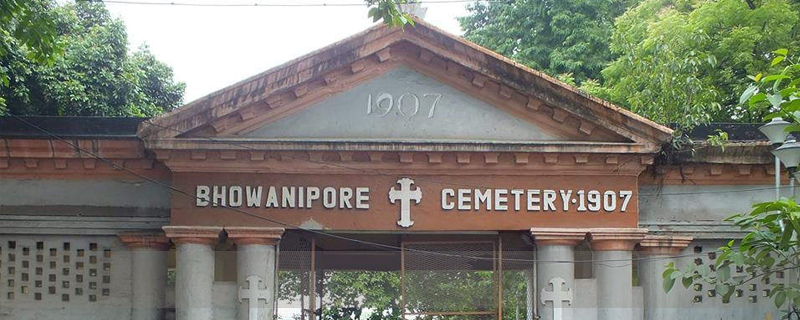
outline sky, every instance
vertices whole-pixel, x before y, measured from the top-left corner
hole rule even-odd
[[[187,83],[184,102],[189,102],[263,71],[364,30],[374,24],[367,17],[366,5],[339,7],[253,7],[207,7],[189,6],[125,4],[106,2],[107,7],[113,16],[121,18],[127,26],[129,46],[135,49],[146,43],[157,58],[173,68],[176,80]],[[455,17],[467,15],[466,2],[449,3],[429,3],[425,20],[451,33],[458,35],[463,34]],[[225,0],[142,0],[150,2],[168,2],[216,4],[225,3],[282,3],[303,4],[362,3],[362,0],[260,0],[241,2]]]

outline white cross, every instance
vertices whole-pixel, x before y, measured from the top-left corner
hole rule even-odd
[[[540,296],[541,303],[545,305],[547,300],[553,302],[553,320],[562,320],[563,314],[562,315],[563,302],[567,302],[570,306],[574,295],[573,294],[571,289],[565,287],[566,283],[564,279],[559,277],[555,277],[550,280],[549,283],[552,287],[553,291],[545,291],[546,288],[542,288]]]
[[[421,189],[418,187],[412,191],[411,186],[415,182],[408,178],[403,178],[397,181],[397,182],[401,187],[399,191],[392,187],[389,193],[389,198],[391,203],[394,203],[398,200],[400,200],[400,220],[396,223],[402,227],[407,228],[413,225],[415,223],[411,220],[410,211],[410,201],[414,200],[416,204],[420,202],[422,195]]]
[[[259,320],[260,309],[266,309],[266,303],[269,297],[269,292],[266,288],[266,286],[261,285],[263,281],[260,276],[252,275],[246,278],[245,282],[248,283],[248,288],[240,287],[238,294],[239,302],[243,302],[244,299],[247,299],[249,304],[249,320]],[[264,300],[264,303],[263,303],[259,300]]]

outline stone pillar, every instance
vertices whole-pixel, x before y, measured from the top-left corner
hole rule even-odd
[[[597,283],[598,320],[633,320],[634,314],[632,276],[632,252],[637,243],[641,241],[647,233],[647,229],[623,228],[611,228],[607,229],[590,229],[590,245],[594,253],[594,273]]]
[[[685,236],[648,235],[639,244],[638,251],[641,257],[639,264],[639,282],[643,289],[643,296],[644,320],[669,320],[678,318],[678,308],[679,304],[678,297],[678,288],[668,294],[663,289],[663,280],[662,275],[666,265],[672,262],[678,262],[673,257],[679,254],[681,250],[687,247],[694,238]],[[680,280],[678,280],[676,287],[680,286]]]
[[[169,240],[162,232],[124,232],[118,235],[120,239],[131,251],[132,269],[132,320],[163,320],[163,309],[165,298],[165,290],[167,279],[167,251],[170,246]]]
[[[546,320],[553,320],[560,302],[562,320],[571,320],[576,319],[569,305],[574,304],[575,291],[574,280],[574,247],[584,241],[588,230],[584,229],[560,228],[534,228],[530,230],[537,250],[537,272],[536,276],[537,290],[537,299],[533,302],[539,304],[539,319]],[[552,295],[546,292],[560,292],[565,296],[572,294],[572,303],[565,301],[546,301],[542,303],[543,294]],[[563,284],[554,287],[550,282],[558,282],[559,278],[564,280]]]
[[[238,298],[240,302],[238,314],[238,320],[272,320],[272,314],[275,306],[276,288],[276,248],[283,233],[284,228],[238,227],[225,227],[228,237],[237,245],[237,280],[240,292]],[[257,312],[257,318],[250,318],[251,312]],[[259,308],[254,311],[250,308]]]
[[[177,264],[175,294],[176,320],[213,320],[214,249],[219,240],[219,235],[222,230],[221,227],[166,226],[165,226],[163,229],[176,246],[176,260]]]

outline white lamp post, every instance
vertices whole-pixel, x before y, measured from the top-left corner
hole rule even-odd
[[[789,122],[785,121],[780,117],[775,117],[768,123],[760,127],[759,126],[759,131],[763,133],[769,140],[771,144],[778,145],[784,142],[788,134],[785,129],[791,125]],[[780,200],[780,162],[776,153],[775,160],[775,190],[776,200]]]

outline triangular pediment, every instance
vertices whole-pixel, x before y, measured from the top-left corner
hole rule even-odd
[[[300,112],[256,128],[242,135],[246,138],[332,140],[445,141],[549,141],[570,140],[570,137],[543,129],[521,117],[517,117],[503,110],[426,76],[406,66],[400,66],[379,76],[310,106]]]
[[[655,150],[670,137],[671,130],[609,103],[587,95],[548,76],[520,65],[492,52],[419,21],[416,26],[401,30],[381,25],[216,92],[169,113],[150,120],[140,126],[139,135],[149,146],[158,148],[180,145],[169,141],[201,138],[282,141],[340,141],[433,142],[530,143],[545,142],[550,144],[582,142],[638,145],[638,151]]]

